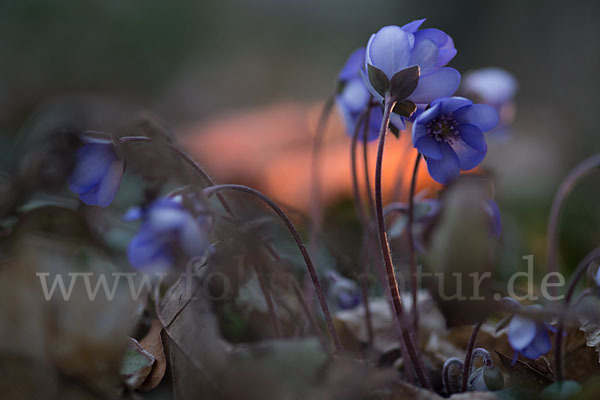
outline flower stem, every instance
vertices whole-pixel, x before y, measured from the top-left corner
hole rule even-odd
[[[252,188],[242,185],[226,184],[207,187],[203,192],[209,197],[217,192],[225,190],[233,190],[249,194],[255,196],[267,205],[277,214],[287,227],[301,252],[307,267],[308,271],[316,292],[327,325],[337,351],[343,353],[343,348],[340,340],[332,320],[327,303],[312,261],[304,244],[298,232],[289,218],[279,206],[264,194]]]
[[[364,169],[365,187],[365,191],[367,198],[369,206],[369,212],[366,214],[371,216],[374,211],[375,207],[373,196],[371,183],[370,178],[369,166],[368,151],[368,135],[370,124],[370,118],[371,110],[374,105],[371,101],[371,97],[367,107],[367,114],[364,126],[363,135],[363,161]]]
[[[322,223],[322,201],[321,190],[320,169],[321,165],[320,161],[321,149],[326,129],[328,119],[334,104],[335,97],[331,95],[326,100],[321,111],[317,125],[313,142],[311,166],[311,195],[310,199],[311,209],[311,216],[312,222],[309,235],[309,245],[313,258],[316,250],[316,242]]]
[[[547,267],[548,273],[552,273],[557,272],[557,256],[558,238],[557,236],[558,222],[561,210],[567,196],[572,190],[579,180],[595,169],[600,167],[600,154],[596,154],[580,162],[575,168],[571,170],[562,182],[557,191],[554,198],[549,216],[547,242]],[[556,295],[556,286],[550,286],[551,294]]]
[[[599,258],[600,258],[600,246],[589,252],[586,256],[578,265],[570,280],[564,302],[564,308],[559,317],[558,326],[555,336],[555,354],[556,372],[558,381],[562,381],[564,376],[562,358],[562,341],[564,330],[565,320],[565,316],[568,310],[569,305],[573,296],[576,285],[579,280],[584,274],[591,263]]]
[[[356,212],[363,229],[363,231],[368,224],[368,219],[360,192],[358,181],[358,171],[356,159],[356,149],[361,125],[365,121],[367,114],[366,110],[360,114],[356,122],[356,123],[352,139],[350,153],[351,163],[352,185],[354,201]]]
[[[209,187],[214,187],[215,183],[199,164],[194,161],[188,154],[171,143],[167,143],[168,147],[182,157],[200,176]],[[294,279],[294,291],[297,298],[313,331],[320,337],[321,333],[317,326],[316,322],[300,290],[298,283]],[[119,139],[121,143],[133,143],[137,142],[142,143],[151,143],[153,139],[143,136],[126,136]],[[224,209],[231,217],[236,218],[237,217],[230,205],[220,193],[216,193],[217,198],[222,205]],[[277,253],[269,243],[264,243],[268,251],[276,260],[281,259]],[[277,332],[277,328],[273,329]]]
[[[422,157],[418,152],[415,162],[412,175],[409,196],[408,219],[407,233],[408,241],[411,279],[412,307],[413,327],[415,334],[418,334],[418,289],[417,268],[417,264],[413,232],[414,214],[414,200],[417,177],[419,165]]]
[[[362,274],[360,281],[362,295],[363,305],[365,309],[365,321],[367,328],[367,334],[368,348],[371,348],[373,343],[373,332],[371,316],[371,311],[369,306],[368,289],[368,279],[369,273],[367,249],[365,248],[365,244],[369,239],[368,230],[369,222],[369,217],[365,210],[360,193],[358,182],[358,175],[356,159],[356,150],[360,128],[364,124],[364,145],[366,148],[366,136],[368,131],[369,117],[371,106],[370,101],[367,109],[358,117],[354,131],[351,144],[351,162],[352,184],[354,200],[357,216],[361,224],[363,233],[362,237],[361,254],[360,258],[362,267]],[[367,190],[367,196],[371,196]],[[368,170],[366,163],[364,167]],[[367,172],[365,177],[369,177]]]
[[[468,383],[469,373],[471,366],[473,351],[477,336],[484,321],[483,318],[475,325],[471,334],[467,347],[465,358],[463,364],[463,368],[462,383],[461,392],[466,392]]]
[[[407,324],[404,317],[404,311],[395,274],[387,237],[383,212],[382,185],[381,179],[382,173],[382,163],[385,140],[391,112],[396,102],[388,93],[385,98],[383,119],[379,134],[379,142],[376,162],[375,181],[375,206],[380,245],[384,261],[389,289],[396,317],[402,330],[402,336],[417,376],[422,386],[429,389],[430,385],[425,373],[424,367],[415,347],[411,334],[410,324]]]
[[[214,186],[215,183],[212,179],[197,162],[196,162],[185,152],[172,143],[166,142],[165,144],[173,151],[176,153],[196,171],[208,186]],[[153,141],[151,138],[143,136],[127,136],[119,138],[120,143],[136,143],[134,142],[152,143]],[[235,213],[224,197],[219,194],[217,196],[225,211],[233,217],[235,217]]]

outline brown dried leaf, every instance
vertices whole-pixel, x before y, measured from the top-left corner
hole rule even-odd
[[[175,394],[177,398],[189,398],[187,394],[212,392],[216,390],[215,379],[224,372],[227,365],[230,349],[228,344],[221,338],[216,318],[213,313],[208,298],[204,295],[202,280],[197,276],[182,275],[175,284],[171,286],[160,303],[158,310],[158,315],[165,332],[169,338],[168,345]]]
[[[553,383],[556,379],[554,374],[547,359],[542,356],[535,360],[522,361],[517,359],[513,366],[512,359],[497,351],[495,352],[499,358],[501,367],[508,376],[509,380],[508,386],[518,386],[535,390],[541,390],[545,387]]]
[[[155,358],[155,362],[150,373],[147,378],[140,387],[140,390],[148,391],[156,387],[162,380],[165,374],[166,368],[166,358],[161,337],[162,327],[161,323],[157,320],[153,320],[151,324],[150,329],[146,336],[140,340],[140,345]]]
[[[120,374],[124,384],[131,390],[137,389],[143,383],[150,373],[155,362],[155,357],[142,348],[138,341],[132,338],[129,338],[126,351],[120,370]]]

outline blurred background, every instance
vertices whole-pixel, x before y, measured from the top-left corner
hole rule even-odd
[[[59,2],[23,0],[0,2],[0,121],[2,164],[7,172],[19,156],[18,148],[41,122],[87,129],[113,131],[143,111],[151,111],[219,181],[252,184],[286,204],[305,210],[308,201],[310,144],[321,104],[334,89],[336,76],[351,51],[365,44],[370,34],[387,24],[402,25],[416,18],[429,18],[424,27],[438,27],[453,36],[459,53],[450,65],[462,71],[496,65],[513,73],[519,81],[516,119],[508,137],[490,137],[490,152],[482,167],[496,178],[496,196],[503,215],[505,231],[503,239],[511,268],[525,268],[520,256],[534,253],[538,268],[544,261],[546,221],[553,193],[568,170],[600,148],[596,94],[600,83],[600,3],[591,0],[567,4],[563,1],[417,1],[271,0],[136,1],[102,0],[94,1],[66,0]],[[561,248],[565,267],[570,268],[598,242],[600,177],[591,175],[570,196],[561,227]],[[350,209],[349,141],[336,114],[327,133],[325,193],[331,211]],[[397,164],[385,178],[389,193],[403,170],[403,159],[409,169],[413,158],[392,140],[388,158]],[[420,175],[423,187],[429,185],[425,174]]]

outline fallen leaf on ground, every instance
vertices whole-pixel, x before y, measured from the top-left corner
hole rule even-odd
[[[166,359],[161,336],[162,326],[158,320],[153,320],[151,324],[150,329],[146,336],[140,340],[140,345],[155,358],[155,362],[149,375],[140,387],[141,390],[148,391],[156,387],[164,377],[166,368]]]

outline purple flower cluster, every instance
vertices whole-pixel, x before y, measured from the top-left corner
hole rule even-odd
[[[508,339],[511,346],[515,351],[514,360],[521,354],[527,358],[531,359],[535,359],[549,352],[552,346],[548,331],[555,331],[555,329],[547,323],[542,321],[536,321],[530,318],[520,315],[514,315],[511,320],[508,327]],[[530,306],[529,309],[536,309],[540,306]]]
[[[452,97],[459,87],[461,77],[459,71],[446,66],[457,53],[453,39],[441,30],[433,28],[420,29],[426,19],[420,19],[401,26],[386,26],[371,36],[365,48],[357,49],[349,58],[339,75],[340,89],[336,97],[338,106],[343,116],[349,134],[353,134],[360,116],[374,99],[377,104],[371,111],[367,128],[369,141],[377,138],[383,115],[380,105],[385,99],[384,87],[388,94],[394,91],[402,94],[394,97],[396,106],[390,116],[392,127],[403,130],[407,121],[413,122],[412,131],[413,146],[424,156],[430,174],[436,181],[445,184],[456,178],[461,171],[473,169],[481,163],[487,152],[487,145],[482,133],[493,130],[499,123],[498,113],[511,100],[516,90],[516,81],[508,74],[496,69],[486,70],[470,74],[464,90],[473,94],[487,104],[475,104],[470,100],[460,97]],[[396,111],[399,104],[409,115]]]
[[[165,270],[173,265],[179,253],[187,258],[205,255],[207,251],[211,249],[211,245],[207,235],[211,220],[205,215],[194,216],[191,212],[184,207],[181,196],[164,198],[156,200],[145,208],[133,208],[126,214],[125,219],[130,221],[135,220],[143,220],[139,230],[129,244],[127,251],[129,261],[135,268],[155,271]]]

